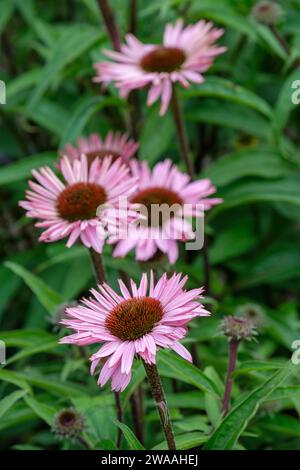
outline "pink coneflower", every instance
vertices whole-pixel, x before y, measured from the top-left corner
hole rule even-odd
[[[97,343],[104,343],[97,353],[91,356],[91,373],[93,374],[98,364],[102,366],[98,382],[101,387],[110,379],[112,380],[112,389],[116,391],[123,391],[130,381],[133,362],[135,355],[141,357],[146,364],[156,364],[157,349],[169,347],[185,359],[191,362],[191,355],[179,341],[186,336],[188,322],[198,316],[208,316],[209,314],[199,302],[203,288],[187,291],[183,289],[188,277],[181,278],[181,274],[174,274],[169,280],[165,273],[155,285],[152,272],[149,284],[147,274],[143,274],[139,287],[131,280],[131,293],[120,279],[119,281],[121,295],[118,294],[105,283],[98,286],[99,290],[91,289],[93,297],[82,300],[83,305],[66,310],[68,318],[61,323],[77,332],[61,339],[60,343],[76,344],[82,346]]]
[[[175,263],[178,257],[178,240],[184,241],[193,239],[195,235],[188,217],[203,217],[203,210],[209,209],[214,205],[223,201],[219,198],[209,198],[216,190],[209,179],[204,179],[192,182],[190,178],[186,173],[182,173],[169,159],[157,164],[151,172],[146,162],[138,162],[134,159],[130,164],[132,175],[137,177],[138,187],[131,197],[131,203],[140,204],[148,209],[148,221],[142,224],[138,231],[133,231],[128,238],[119,241],[113,253],[115,257],[124,257],[132,248],[136,249],[136,259],[140,261],[147,261],[157,254],[158,250],[167,255],[170,263]],[[162,218],[155,223],[152,216],[151,209],[156,205],[162,206],[164,203],[169,208],[174,207],[174,212],[170,210],[170,217]]]
[[[114,81],[124,97],[132,90],[150,85],[148,97],[148,105],[152,104],[161,96],[162,101],[161,110],[161,116],[165,113],[170,101],[172,93],[172,83],[179,82],[183,87],[188,87],[190,82],[201,83],[204,79],[202,73],[206,71],[212,64],[214,57],[224,52],[225,48],[216,46],[215,41],[223,34],[223,30],[214,28],[212,22],[200,21],[184,28],[182,20],[178,20],[175,25],[168,24],[165,29],[162,45],[144,44],[131,34],[126,35],[127,44],[121,46],[121,52],[111,51],[105,51],[106,55],[111,58],[114,62],[103,62],[95,64],[98,75],[94,80],[105,84]]]
[[[94,133],[85,138],[80,138],[77,143],[77,146],[67,144],[61,153],[62,156],[66,156],[72,161],[80,158],[82,154],[86,155],[89,165],[93,162],[96,157],[102,159],[111,154],[113,162],[120,157],[125,164],[135,154],[138,148],[138,143],[128,137],[126,133],[122,134],[118,132],[114,133],[110,131],[104,140],[98,134]]]
[[[29,181],[30,190],[26,191],[26,200],[20,202],[20,206],[27,210],[27,216],[41,220],[35,226],[44,229],[39,240],[45,242],[53,242],[68,237],[67,247],[71,247],[79,237],[84,245],[101,253],[105,238],[105,227],[107,223],[105,217],[110,217],[110,209],[106,209],[103,220],[95,215],[99,206],[106,205],[111,207],[112,212],[117,205],[120,196],[129,196],[134,190],[135,181],[129,174],[129,168],[119,159],[112,163],[112,157],[107,157],[101,161],[97,158],[88,168],[87,157],[83,154],[79,160],[69,161],[68,157],[63,157],[59,166],[66,182],[60,180],[49,167],[43,167],[39,171],[33,170],[32,174],[38,182]]]

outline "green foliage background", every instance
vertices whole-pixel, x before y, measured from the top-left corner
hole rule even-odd
[[[296,0],[283,1],[284,18],[277,28],[289,43],[289,51],[285,50],[267,26],[256,23],[251,16],[253,0],[212,0],[208,1],[138,0],[138,37],[145,41],[159,43],[165,23],[182,16],[187,24],[205,18],[223,26],[226,32],[221,41],[229,51],[217,59],[204,84],[180,91],[198,176],[211,178],[225,202],[210,212],[206,222],[212,282],[212,297],[205,299],[214,316],[194,322],[185,344],[196,342],[202,362],[200,370],[166,351],[159,352],[159,369],[162,374],[172,415],[178,448],[187,449],[202,445],[209,449],[300,449],[300,397],[299,368],[290,365],[293,341],[300,338],[299,304],[300,254],[299,227],[300,205],[300,155],[299,106],[293,105],[291,99],[293,81],[300,78],[300,2]],[[79,448],[77,444],[57,440],[51,430],[54,415],[61,408],[72,405],[84,413],[88,422],[85,438],[95,449],[113,449],[117,431],[112,395],[108,387],[101,391],[88,373],[88,359],[75,348],[56,345],[63,333],[56,324],[59,304],[83,296],[94,283],[92,270],[86,250],[78,245],[67,251],[63,243],[47,245],[37,243],[38,232],[17,205],[23,197],[31,170],[56,161],[58,148],[94,131],[104,136],[109,129],[125,129],[124,117],[129,105],[121,99],[112,85],[105,94],[91,81],[94,73],[92,64],[102,58],[101,47],[111,47],[95,0],[0,0],[1,61],[0,77],[7,85],[6,105],[0,105],[0,224],[2,265],[0,269],[0,337],[7,345],[7,364],[0,369],[0,447],[4,449],[59,449]],[[241,345],[233,392],[233,409],[223,421],[220,416],[220,402],[223,392],[227,361],[227,341],[219,332],[219,320],[249,302],[263,309],[258,342]],[[157,106],[146,108],[144,90],[140,95],[143,117],[140,133],[140,157],[152,164],[168,156],[181,166],[171,114],[159,119]],[[133,434],[129,397],[144,379],[144,369],[137,362],[132,382],[122,395],[126,418],[124,448],[137,448],[141,446]],[[154,404],[144,384],[146,393],[145,408],[146,448],[165,449]],[[140,273],[132,256],[116,261],[106,249],[105,258],[110,283],[115,287],[120,267],[137,280]],[[189,263],[178,261],[175,268],[189,274],[189,288],[202,286],[204,278],[201,253],[193,253]],[[113,0],[122,34],[128,30],[130,1]],[[173,379],[179,379],[175,393]]]

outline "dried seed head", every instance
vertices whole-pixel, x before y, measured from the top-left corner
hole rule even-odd
[[[246,304],[239,306],[236,311],[236,315],[240,317],[248,319],[255,327],[261,327],[264,322],[264,312],[260,305],[253,303],[246,303]]]
[[[268,25],[274,25],[278,24],[282,20],[283,16],[283,12],[280,6],[274,2],[268,1],[261,1],[255,5],[252,11],[252,15],[257,22]]]
[[[251,340],[257,335],[257,333],[253,324],[253,323],[246,318],[237,317],[233,316],[225,316],[222,321],[222,330],[225,336],[234,341]]]
[[[83,416],[79,412],[73,408],[67,408],[59,411],[55,416],[53,425],[52,430],[58,437],[63,438],[75,439],[79,437],[85,428],[85,420]]]

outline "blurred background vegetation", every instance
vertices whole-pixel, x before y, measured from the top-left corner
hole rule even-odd
[[[258,343],[242,344],[233,394],[237,406],[253,389],[252,404],[256,410],[243,408],[239,420],[245,425],[230,443],[222,443],[223,448],[272,449],[300,449],[300,394],[299,375],[292,375],[278,388],[259,394],[257,389],[291,357],[293,340],[300,339],[299,303],[300,257],[299,221],[300,211],[300,152],[299,107],[292,103],[292,83],[300,77],[300,2],[296,0],[277,2],[282,11],[278,22],[271,26],[257,21],[251,13],[256,1],[244,0],[177,1],[173,0],[112,0],[122,35],[132,28],[132,5],[137,5],[136,34],[142,41],[159,43],[165,23],[182,17],[187,24],[204,18],[226,28],[221,43],[228,47],[227,53],[219,57],[203,83],[181,91],[188,131],[198,176],[211,178],[224,202],[210,213],[206,221],[211,277],[210,296],[205,300],[215,315],[194,324],[187,342],[196,341],[201,359],[200,370],[164,352],[160,355],[159,368],[165,380],[168,398],[180,448],[189,448],[202,444],[220,421],[220,404],[227,361],[227,340],[219,333],[219,322],[224,315],[247,314],[258,323]],[[62,333],[57,323],[62,314],[63,304],[85,295],[94,282],[89,259],[84,248],[76,246],[67,251],[63,242],[49,245],[38,243],[38,231],[17,204],[23,198],[31,169],[56,162],[58,149],[84,135],[98,131],[103,137],[109,129],[126,130],[125,116],[130,105],[119,97],[113,85],[105,93],[92,80],[94,74],[93,63],[102,59],[101,48],[111,48],[96,0],[0,0],[0,79],[6,83],[6,105],[0,105],[0,255],[3,263],[0,268],[0,339],[7,343],[7,365],[0,370],[0,447],[5,449],[76,448],[77,444],[58,440],[51,430],[55,413],[66,406],[75,406],[87,417],[87,440],[96,448],[112,448],[116,433],[113,399],[109,389],[98,390],[95,379],[89,377],[87,357],[82,357],[78,349],[56,345]],[[171,114],[159,119],[157,106],[145,107],[145,91],[139,93],[142,116],[139,126],[140,157],[151,165],[167,156],[181,166]],[[115,286],[120,268],[136,279],[145,267],[137,266],[132,256],[115,261],[107,248],[105,257],[110,283]],[[146,448],[163,445],[153,402],[145,397]],[[191,288],[202,285],[204,280],[201,254],[193,252],[188,263],[179,260],[175,268],[189,274]],[[130,413],[130,396],[143,379],[143,369],[137,363],[133,381],[122,397],[126,412],[126,423],[132,428]],[[135,448],[129,437],[124,442],[124,448]],[[174,387],[174,377],[182,380]]]

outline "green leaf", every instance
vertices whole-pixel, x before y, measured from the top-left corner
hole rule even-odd
[[[286,80],[282,87],[274,110],[273,115],[273,125],[274,131],[275,141],[277,141],[288,122],[290,115],[292,111],[297,109],[297,107],[292,101],[292,94],[296,90],[292,88],[293,81],[299,80],[300,68],[299,67],[291,73]]]
[[[10,0],[2,0],[1,4],[0,5],[0,35],[1,35],[6,26],[13,14],[15,7],[14,3]]]
[[[87,258],[83,258],[82,260],[78,259],[73,261],[69,266],[69,274],[66,278],[61,289],[61,293],[64,299],[73,299],[77,297],[85,288],[90,288],[94,282],[94,278],[90,260]],[[78,272],[82,273],[78,276]]]
[[[200,175],[204,177],[210,178],[217,187],[225,186],[239,179],[249,176],[255,176],[269,179],[273,179],[285,176],[295,169],[295,166],[282,159],[281,155],[275,151],[264,147],[252,150],[244,150],[223,156],[211,164],[207,170]]]
[[[28,102],[28,110],[34,110],[43,95],[64,67],[65,67],[80,56],[94,44],[95,42],[100,40],[103,34],[101,29],[82,24],[83,25],[77,25],[67,26],[60,37],[54,45],[51,52],[51,56],[45,66],[39,82],[37,86],[33,91]]]
[[[266,321],[266,329],[269,335],[276,339],[277,342],[285,346],[289,351],[291,346],[291,345],[295,339],[295,334],[300,335],[300,330],[299,332],[300,325],[289,324],[286,317],[281,314],[277,312],[268,311],[268,315]],[[299,274],[299,267],[298,269],[298,276]],[[289,273],[287,270],[287,276]]]
[[[85,261],[90,258],[88,252],[84,246],[74,246],[68,249],[64,245],[62,250],[54,253],[49,253],[49,258],[44,261],[36,267],[36,271],[39,273],[55,265],[67,262],[71,262],[74,260],[81,260]]]
[[[31,388],[24,378],[25,377],[20,377],[20,375],[16,372],[4,369],[0,369],[0,380],[13,384],[20,388],[21,388],[27,393],[31,393]]]
[[[206,433],[210,432],[210,427],[208,424],[207,419],[205,416],[201,415],[193,415],[195,416],[190,416],[186,417],[181,421],[175,421],[173,427],[174,425],[174,428],[184,432],[199,431]]]
[[[272,116],[272,110],[266,101],[253,92],[228,80],[218,77],[206,77],[205,82],[182,92],[183,97],[211,97],[229,101],[249,107],[269,118]]]
[[[204,410],[205,406],[204,405],[204,399],[202,391],[199,390],[193,391],[172,393],[168,393],[167,398],[167,402],[170,409],[172,408],[187,409]]]
[[[146,450],[129,427],[123,423],[117,420],[115,420],[115,424],[121,429],[126,440],[131,450]]]
[[[265,283],[273,285],[295,278],[299,278],[300,272],[300,254],[297,246],[291,246],[287,245],[282,247],[277,246],[265,252],[252,263],[245,267],[237,283],[237,287],[241,288],[258,285]]]
[[[59,137],[61,137],[64,130],[65,124],[69,118],[69,111],[64,107],[58,103],[44,98],[39,101],[38,107],[31,108],[33,107],[27,108],[21,107],[16,110],[21,113],[26,117]]]
[[[220,419],[221,415],[221,401],[217,398],[211,394],[205,393],[204,397],[205,399],[205,407],[207,415],[212,425],[216,427]],[[204,372],[219,388],[219,395],[223,397],[224,391],[224,386],[217,372],[213,367],[209,366],[210,367],[206,367]]]
[[[269,360],[271,361],[246,361],[242,363],[242,365],[235,370],[234,375],[235,376],[246,374],[253,372],[259,372],[272,371],[277,370],[284,367],[285,366],[285,362],[273,361]]]
[[[12,163],[8,166],[0,167],[0,185],[4,185],[24,180],[30,177],[32,169],[38,168],[44,165],[50,165],[55,159],[57,155],[53,152],[46,152],[44,153],[38,154],[16,162]]]
[[[210,262],[213,264],[218,264],[248,252],[250,250],[256,246],[257,242],[257,238],[254,227],[254,224],[248,214],[247,215],[238,219],[233,219],[228,227],[223,227],[223,230],[218,233],[210,248]]]
[[[110,440],[101,440],[95,445],[94,449],[97,450],[118,450],[115,444],[115,443]]]
[[[270,416],[260,421],[260,426],[261,430],[265,430],[269,433],[270,432],[275,433],[280,435],[280,439],[282,439],[286,436],[291,436],[300,437],[300,424],[299,419],[296,419],[290,416],[285,416],[281,414],[275,416]]]
[[[36,295],[40,302],[45,308],[49,313],[54,313],[53,312],[64,300],[59,294],[50,288],[41,280],[29,271],[23,267],[15,263],[11,262],[6,262],[5,266],[13,271],[17,275],[21,277],[26,284],[32,291]]]
[[[58,344],[58,340],[53,340],[46,342],[43,341],[39,343],[41,344],[35,344],[30,347],[25,348],[20,351],[9,358],[6,362],[7,366],[8,365],[19,360],[32,356],[36,354],[47,352],[49,353],[58,354],[58,352],[53,350],[55,350],[59,346]]]
[[[249,108],[230,102],[218,102],[205,100],[201,106],[194,107],[185,113],[186,120],[187,119],[194,122],[201,122],[239,130],[246,134],[256,136],[264,141],[270,141],[272,136],[270,123],[266,118]]]
[[[17,401],[25,396],[27,392],[23,390],[19,391],[16,391],[5,397],[0,401],[0,418],[2,418],[5,413],[14,405]]]
[[[86,413],[91,409],[102,408],[108,408],[114,404],[114,396],[110,393],[104,393],[102,390],[101,394],[94,396],[87,395],[79,396],[72,398],[72,401],[75,407],[81,412]]]
[[[203,444],[207,441],[208,437],[202,433],[200,432],[190,432],[192,433],[188,433],[177,436],[175,436],[176,449],[179,450],[186,450],[194,448]],[[167,450],[168,448],[166,441],[164,441],[153,447],[152,451],[153,450]]]
[[[20,426],[24,425],[29,427],[34,426],[37,422],[36,415],[28,407],[25,402],[20,401],[0,420],[0,432],[10,428],[16,427],[20,430]]]
[[[51,47],[52,43],[51,39],[45,32],[45,23],[39,17],[39,15],[35,7],[36,5],[30,0],[15,0],[20,13],[24,19],[39,38],[42,41]]]
[[[231,410],[211,436],[204,447],[205,450],[229,450],[234,448],[240,436],[247,426],[249,422],[255,415],[260,405],[286,378],[291,372],[291,366],[289,363],[284,369],[277,372],[273,375],[265,382],[253,391],[243,400]]]
[[[147,161],[151,164],[155,163],[160,156],[167,150],[174,134],[174,126],[171,114],[167,113],[163,118],[159,117],[158,112],[158,107],[155,105],[148,110],[143,127],[142,128],[139,141],[140,145],[139,151],[141,159]]]
[[[19,330],[13,330],[5,331],[1,332],[1,339],[5,342],[7,347],[30,347],[40,341],[44,342],[48,342],[53,340],[54,336],[46,331],[39,329],[27,329],[26,328]]]
[[[49,405],[41,402],[31,396],[25,396],[25,401],[30,408],[35,412],[35,414],[45,421],[49,426],[52,426],[53,424],[54,417],[57,411],[57,409],[56,408]]]
[[[94,114],[106,107],[115,106],[121,106],[124,102],[120,99],[114,97],[92,96],[93,97],[88,97],[81,100],[79,102],[76,106],[69,120],[65,124],[63,128],[63,132],[60,144],[60,147],[64,147],[67,143],[74,142],[82,133],[86,125]]]
[[[41,72],[41,68],[35,68],[35,69],[24,72],[20,75],[10,81],[7,85],[6,90],[7,106],[10,107],[15,106],[20,100],[23,96],[23,92],[30,90],[33,86],[37,84],[40,79]]]
[[[0,319],[4,315],[6,307],[14,296],[19,287],[21,283],[20,279],[15,277],[13,273],[8,273],[7,269],[3,265],[0,268],[0,283],[1,287],[0,306]]]
[[[145,370],[142,364],[135,364],[133,370],[131,381],[122,394],[122,401],[124,409],[126,407],[131,396],[138,387],[143,381],[145,377]]]
[[[179,356],[171,352],[166,350],[161,350],[159,356],[159,369],[162,375],[169,377],[176,378],[193,385],[201,390],[212,394],[218,397],[218,389],[212,380],[208,377],[196,367],[192,364]]]
[[[0,379],[7,381],[16,385],[31,393],[31,389],[30,385],[44,390],[57,396],[62,397],[69,398],[77,396],[84,396],[85,388],[72,383],[68,382],[59,383],[56,376],[55,380],[50,377],[45,378],[31,369],[26,370],[26,372],[19,372],[11,371],[4,369],[0,369]]]
[[[243,34],[246,34],[251,40],[255,40],[256,36],[255,31],[248,19],[238,13],[237,13],[236,9],[231,7],[230,5],[226,5],[218,0],[209,0],[203,1],[199,2],[195,2],[191,3],[189,10],[189,15],[195,15],[195,20],[199,20],[199,18],[203,18],[211,20],[220,24],[231,28]]]
[[[285,400],[290,400],[294,398],[299,398],[300,396],[300,386],[298,385],[290,385],[292,386],[280,387],[279,387],[267,397],[264,401],[268,402],[272,401]]]
[[[224,202],[215,208],[213,212],[213,217],[217,214],[233,207],[260,202],[283,202],[300,206],[300,196],[299,189],[300,179],[298,175],[291,177],[287,177],[277,181],[257,181],[245,182],[234,185],[224,191],[220,192],[220,196],[224,198]]]
[[[31,451],[35,450],[38,451],[43,450],[42,447],[37,446],[28,444],[19,444],[12,446],[12,449],[17,450],[21,450],[27,451],[27,450]]]
[[[101,22],[102,19],[100,11],[96,0],[82,0],[82,2],[86,7],[89,11],[91,15],[91,19],[93,19],[96,23]]]
[[[252,21],[254,31],[256,31],[258,39],[261,44],[276,56],[280,57],[284,61],[288,60],[288,55],[280,43],[272,32],[268,26]]]
[[[87,431],[89,435],[89,440],[93,442],[92,445],[96,446],[99,441],[108,440],[115,440],[116,432],[116,427],[113,421],[116,417],[116,413],[114,405],[114,398],[111,392],[106,393],[103,391],[97,391],[95,396],[90,396],[90,393],[79,397],[72,397],[71,400],[76,409],[80,411],[86,418],[87,422]]]

